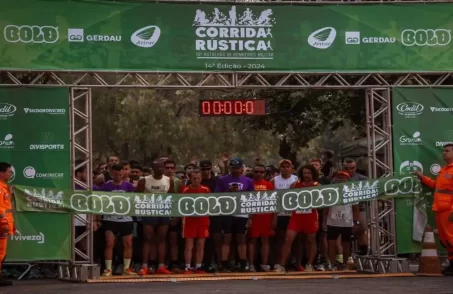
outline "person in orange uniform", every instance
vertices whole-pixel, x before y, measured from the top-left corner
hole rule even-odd
[[[12,195],[8,183],[12,175],[11,164],[4,162],[0,162],[0,274],[2,269],[2,265],[7,253],[7,246],[8,236],[15,233],[14,221],[12,211],[12,205],[11,201]],[[13,282],[2,279],[4,277],[0,277],[0,286],[11,286]]]
[[[280,272],[285,271],[284,266],[291,250],[292,244],[298,233],[306,234],[306,241],[305,246],[307,254],[307,263],[304,268],[301,264],[299,259],[297,266],[299,271],[314,271],[313,264],[316,257],[317,250],[316,235],[319,229],[318,213],[316,209],[306,209],[304,210],[293,211],[289,222],[284,245],[282,250],[282,254],[280,264],[276,267],[276,271]],[[319,174],[317,169],[311,165],[302,166],[298,171],[299,180],[291,185],[291,189],[303,188],[308,187],[319,186],[318,182]]]
[[[448,144],[443,147],[443,159],[446,161],[447,165],[442,168],[437,176],[436,181],[424,175],[418,171],[414,172],[420,179],[422,183],[434,190],[434,197],[432,209],[435,213],[435,217],[439,238],[443,246],[446,247],[448,254],[449,266],[443,270],[443,275],[453,275],[453,144]]]
[[[184,217],[183,222],[183,229],[182,234],[185,241],[185,247],[184,256],[186,265],[184,273],[189,274],[193,273],[202,274],[206,273],[202,269],[202,263],[204,252],[205,239],[209,237],[209,232],[210,220],[209,216],[193,216],[189,217]],[[182,193],[189,193],[198,194],[211,192],[208,187],[201,185],[202,177],[201,171],[198,169],[194,169],[189,172],[189,176],[190,184],[182,188]],[[191,267],[192,256],[194,245],[194,240],[196,240],[195,249],[195,269]]]
[[[269,237],[275,235],[275,228],[277,224],[277,217],[276,213],[261,213],[259,214],[255,214],[251,216],[251,225],[248,232],[250,239],[248,246],[249,252],[250,271],[255,273],[255,251],[258,238],[261,238],[261,270],[265,272],[270,272],[270,267],[268,263],[269,255]],[[271,182],[264,180],[264,176],[267,168],[262,164],[258,164],[253,168],[254,176],[253,180],[255,191],[270,191],[275,189]],[[267,194],[270,196],[272,192]]]

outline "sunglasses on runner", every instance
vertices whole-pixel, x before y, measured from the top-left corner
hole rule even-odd
[[[209,168],[207,167],[205,168],[201,168],[202,171],[208,171],[212,169],[213,168]]]
[[[255,169],[254,173],[264,174],[266,172],[264,171],[256,171]]]

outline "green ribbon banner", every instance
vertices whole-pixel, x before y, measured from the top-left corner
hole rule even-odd
[[[209,71],[354,72],[449,71],[453,68],[453,53],[451,41],[451,30],[453,26],[453,16],[450,3],[418,4],[335,5],[271,5],[199,3],[146,3],[142,1],[109,1],[1,0],[0,5],[0,68],[5,69],[123,71]]]
[[[271,191],[197,194],[162,194],[116,193],[97,191],[79,191],[48,188],[40,188],[25,186],[14,186],[17,211],[35,211],[65,213],[82,213],[120,216],[159,217],[204,216],[252,214],[263,213],[275,213],[283,211],[305,211],[315,208],[321,208],[349,204],[365,201],[398,197],[411,197],[418,198],[421,190],[420,180],[413,176],[401,176],[354,182],[348,182],[330,185],[296,189]]]

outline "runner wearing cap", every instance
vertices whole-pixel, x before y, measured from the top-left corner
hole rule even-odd
[[[358,230],[359,210],[359,204],[347,204],[338,206],[330,207],[325,208],[323,225],[327,233],[329,258],[331,263],[328,267],[329,270],[344,270],[348,267],[346,265],[351,253],[351,238],[354,232]],[[345,171],[338,171],[333,178],[332,183],[348,182],[350,178],[350,174]],[[336,261],[336,253],[341,254],[337,250],[337,239],[341,236],[343,260],[342,262]]]
[[[293,183],[297,182],[298,178],[296,175],[292,175],[293,166],[291,161],[287,159],[282,159],[279,164],[280,170],[280,175],[277,176],[270,181],[273,185],[276,190],[280,190],[289,189]],[[291,213],[289,212],[280,212],[277,217],[276,240],[275,253],[272,255],[276,257],[275,263],[279,263],[281,258],[281,254],[283,245],[285,240],[287,227],[289,222]],[[278,269],[275,266],[274,269]]]
[[[246,270],[247,264],[246,260],[247,256],[246,233],[249,220],[247,213],[246,215],[224,216],[217,217],[221,220],[221,224],[216,228],[216,232],[223,231],[223,241],[221,255],[221,267],[222,271],[228,271],[228,259],[232,234],[235,234],[237,239],[239,260],[242,272]],[[238,158],[230,159],[229,167],[230,174],[222,177],[218,180],[216,188],[216,193],[246,191],[254,191],[254,185],[252,180],[242,175],[243,161]]]

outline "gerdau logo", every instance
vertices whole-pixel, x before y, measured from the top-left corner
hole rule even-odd
[[[30,241],[35,242],[39,244],[44,244],[45,242],[45,235],[41,232],[38,233],[34,235],[25,235],[20,232],[16,230],[16,234],[15,235],[11,235],[11,240],[16,241]]]

